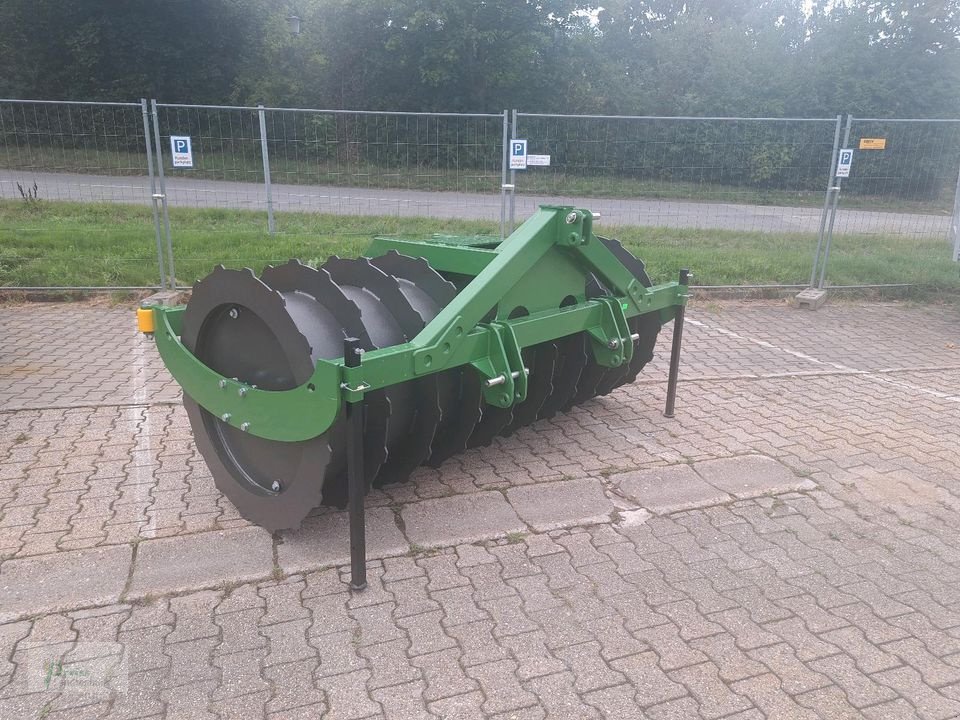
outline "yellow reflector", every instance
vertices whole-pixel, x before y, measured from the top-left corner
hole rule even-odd
[[[142,307],[137,309],[137,324],[139,332],[147,334],[153,334],[155,330],[154,313],[153,308],[144,308]]]

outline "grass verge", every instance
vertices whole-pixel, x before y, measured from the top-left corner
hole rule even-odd
[[[0,201],[0,287],[83,285],[117,286],[157,284],[158,275],[154,227],[150,208],[112,204]],[[328,255],[354,256],[362,253],[373,236],[427,237],[432,234],[497,234],[497,223],[486,221],[277,213],[279,233],[271,237],[266,231],[265,213],[222,209],[170,209],[178,281],[187,285],[207,274],[215,264],[261,270],[266,264],[286,261],[292,257],[321,263]],[[694,269],[696,283],[704,285],[806,283],[816,239],[810,234],[758,233],[713,230],[631,227],[610,228],[600,224],[599,231],[620,238],[628,248],[645,261],[655,282],[672,279],[680,266]],[[917,296],[944,294],[960,297],[960,269],[950,259],[950,249],[944,239],[887,236],[841,235],[834,240],[827,283],[833,284],[915,283]]]

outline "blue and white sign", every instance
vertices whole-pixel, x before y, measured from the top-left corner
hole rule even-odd
[[[511,139],[510,146],[509,169],[514,170],[525,170],[527,167],[527,139]]]
[[[839,158],[836,173],[836,177],[841,178],[846,178],[850,176],[854,150],[852,149],[841,149],[839,153]]]
[[[193,162],[191,138],[188,136],[170,136],[172,163],[173,167],[193,168]]]

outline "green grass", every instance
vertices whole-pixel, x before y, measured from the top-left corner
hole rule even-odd
[[[158,277],[154,228],[150,208],[114,204],[0,201],[0,286],[79,285],[156,285]],[[469,221],[422,218],[366,217],[292,213],[277,213],[278,235],[267,235],[265,213],[220,209],[170,209],[178,281],[186,285],[207,274],[215,264],[261,270],[265,264],[283,262],[292,257],[320,263],[329,255],[353,256],[362,253],[373,236],[427,237],[432,234],[497,234],[499,225],[492,221]],[[672,279],[680,266],[694,269],[696,285],[806,283],[816,239],[813,235],[631,227],[611,228],[601,225],[601,231],[620,238],[629,249],[646,261],[654,282]],[[929,297],[937,293],[960,296],[960,275],[944,239],[885,236],[839,235],[834,240],[827,283],[833,284],[915,283],[917,295]]]

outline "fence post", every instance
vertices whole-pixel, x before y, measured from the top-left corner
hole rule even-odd
[[[835,132],[831,159],[828,171],[828,179],[824,203],[821,214],[818,232],[818,240],[812,266],[809,287],[813,288],[816,281],[816,276],[821,254],[827,220],[832,194],[834,189],[833,176],[837,162],[842,121],[842,114],[837,114],[836,119]]]
[[[258,110],[261,145],[262,161],[266,194],[266,198],[268,222],[268,231],[270,235],[275,235],[275,222],[274,218],[270,167],[267,140],[265,110],[263,104],[258,104]]]
[[[822,290],[824,284],[829,257],[832,242],[834,226],[837,212],[842,182],[840,178],[835,178],[836,184],[833,189],[834,193],[831,209],[831,213],[826,237],[822,267],[817,287]],[[842,144],[844,148],[848,147],[853,116],[848,114],[847,119],[843,142]],[[831,172],[836,172],[834,167]]]
[[[506,235],[506,204],[507,200],[506,193],[508,188],[507,177],[509,158],[509,119],[508,110],[504,109],[503,114],[502,145],[501,189],[500,228],[500,237],[501,241],[505,239]]]
[[[171,290],[176,288],[174,261],[168,207],[168,203],[163,166],[163,157],[157,107],[157,101],[152,99],[151,104],[158,176],[160,188],[159,197],[161,204],[166,238],[169,275],[169,286]]]
[[[955,193],[955,198],[950,231],[953,241],[953,260],[956,262],[960,261],[960,171],[958,171],[958,178]]]
[[[516,181],[516,170],[510,169],[510,186],[509,223],[511,234],[515,227],[515,203]],[[511,139],[517,139],[518,112],[515,108],[512,112],[512,118]]]
[[[157,207],[158,196],[156,190],[156,181],[154,173],[153,151],[150,133],[150,125],[147,101],[144,97],[140,100],[142,112],[145,144],[146,150],[147,167],[150,185],[150,197],[158,258],[160,285],[161,292],[166,289],[166,276],[164,258],[159,215]]]

